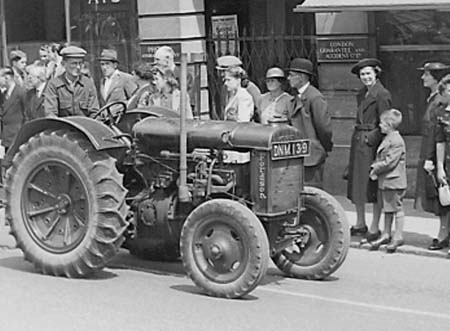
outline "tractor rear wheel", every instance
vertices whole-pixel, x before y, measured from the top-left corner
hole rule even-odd
[[[231,298],[238,298],[248,293],[254,289],[265,275],[269,259],[269,245],[266,233],[261,223],[251,210],[238,202],[225,199],[215,199],[206,202],[197,207],[188,217],[182,229],[180,244],[181,255],[184,266],[193,282],[212,296]]]
[[[21,146],[6,174],[6,195],[7,199],[6,214],[11,224],[11,231],[17,242],[18,247],[22,249],[26,260],[31,261],[37,270],[45,274],[70,277],[81,277],[101,268],[113,257],[123,241],[123,233],[127,226],[126,217],[128,210],[125,200],[126,190],[122,185],[122,177],[115,168],[115,159],[106,153],[96,151],[85,137],[80,134],[61,130],[56,131],[48,130],[32,137],[28,142]]]
[[[290,247],[278,253],[272,258],[277,267],[286,274],[293,277],[318,280],[327,277],[339,268],[346,258],[350,242],[350,234],[347,219],[344,211],[340,204],[334,197],[322,190],[312,187],[304,187],[305,194],[303,200],[305,210],[302,213],[299,227],[303,227],[308,230],[310,238],[304,247]]]

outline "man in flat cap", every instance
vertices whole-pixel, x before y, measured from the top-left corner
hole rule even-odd
[[[99,108],[97,93],[93,81],[80,72],[84,63],[84,58],[86,54],[85,50],[76,46],[67,46],[61,50],[62,64],[65,68],[65,72],[50,80],[44,92],[44,109],[47,117],[56,117],[76,116],[80,115],[89,116],[96,113]]]
[[[310,139],[310,155],[304,160],[305,170],[305,176],[304,180],[307,185],[323,188],[323,184],[324,166],[327,155],[332,149],[333,144],[332,139],[332,135],[331,118],[327,108],[327,101],[319,90],[311,85],[310,81],[313,74],[313,65],[308,59],[296,58],[290,63],[288,79],[290,86],[298,91],[298,95],[293,99],[289,115],[290,124],[295,127],[303,134],[305,138]]]
[[[120,101],[126,102],[131,98],[138,88],[138,87],[131,74],[123,72],[118,69],[118,59],[117,52],[112,49],[103,49],[99,58],[101,68],[103,76],[100,87],[100,107],[113,102]]]

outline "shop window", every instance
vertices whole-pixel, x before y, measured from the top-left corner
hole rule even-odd
[[[391,12],[380,12],[376,14],[378,38],[380,45],[412,45],[416,44],[420,45],[429,44],[446,44],[450,43],[450,16],[447,12],[429,11],[395,11]]]

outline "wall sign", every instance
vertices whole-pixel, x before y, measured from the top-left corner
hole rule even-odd
[[[335,38],[321,38],[317,39],[317,60],[320,62],[353,62],[358,61],[363,58],[369,57],[369,39],[364,37],[360,38],[353,38],[337,37]]]
[[[218,41],[216,41],[216,52],[223,54],[234,54],[239,53],[239,43],[237,39],[239,38],[238,20],[237,15],[233,15],[217,15],[211,17],[212,35],[213,39],[220,40],[220,46]]]

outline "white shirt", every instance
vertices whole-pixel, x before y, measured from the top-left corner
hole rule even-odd
[[[298,89],[299,97],[303,96],[302,95],[309,86],[310,84],[310,82],[307,82],[307,83]]]
[[[43,91],[45,87],[45,83],[44,82],[42,83],[37,87],[36,86],[37,96],[39,99],[42,95]]]
[[[8,88],[5,95],[6,99],[7,99],[11,96],[12,92],[14,89],[16,85],[16,83],[14,82],[12,82],[11,86]]]
[[[105,77],[103,91],[102,90],[103,98],[106,99],[112,82],[112,78],[117,74],[118,70],[116,69],[112,74],[110,77]]]

